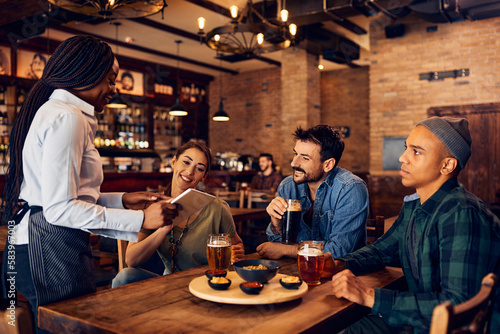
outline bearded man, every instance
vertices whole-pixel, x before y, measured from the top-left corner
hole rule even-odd
[[[342,256],[359,248],[366,244],[366,223],[369,207],[369,200],[367,187],[363,180],[346,170],[338,166],[345,145],[339,132],[326,125],[318,125],[307,130],[299,127],[293,134],[295,143],[293,159],[291,165],[294,171],[293,175],[284,179],[278,188],[277,196],[268,206],[266,210],[271,217],[271,221],[266,232],[269,241],[259,245],[256,249],[260,255],[272,259],[278,259],[284,256],[296,257],[298,246],[281,244],[282,218],[287,208],[286,199],[300,199],[302,208],[301,220],[298,230],[297,243],[303,240],[315,240],[324,241],[324,251],[332,254],[334,258]]]

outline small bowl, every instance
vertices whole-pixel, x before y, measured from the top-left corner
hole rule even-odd
[[[268,260],[244,260],[233,263],[233,266],[238,275],[243,279],[248,282],[253,282],[266,283],[270,280],[275,277],[279,270],[281,266],[279,262]],[[246,269],[242,267],[249,266],[257,266],[260,264],[267,267],[268,269],[262,270],[250,269]]]
[[[226,277],[227,273],[227,271],[223,270],[215,269],[213,270],[207,270],[205,273],[205,274],[209,280],[210,279],[213,277]]]
[[[244,282],[240,284],[240,289],[247,294],[254,295],[255,295],[259,294],[262,290],[264,286],[262,283],[256,282]]]
[[[297,283],[284,282],[281,278],[279,281],[282,286],[283,287],[287,289],[297,289],[301,286],[303,281],[299,277],[299,282]]]
[[[229,282],[225,283],[212,283],[211,280],[208,280],[208,283],[210,287],[216,290],[227,290],[231,284],[231,280],[228,279]]]

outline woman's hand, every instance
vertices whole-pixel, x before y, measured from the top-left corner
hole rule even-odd
[[[174,218],[178,216],[178,209],[176,204],[172,204],[167,201],[163,201],[152,203],[144,212],[144,219],[142,227],[146,229],[155,229],[159,228],[163,226],[171,225]]]
[[[235,244],[231,246],[232,250],[232,262],[235,262],[246,259],[245,258],[245,252],[244,247],[242,243],[238,243],[240,244]]]
[[[348,300],[367,307],[372,308],[374,304],[375,294],[374,289],[367,286],[356,277],[349,269],[341,271],[332,277],[332,290],[334,295],[338,298],[344,298]]]
[[[139,210],[143,210],[149,207],[153,203],[162,200],[166,200],[170,199],[170,197],[156,193],[144,191],[142,192],[135,192],[127,193],[123,194],[122,198],[123,206],[128,209]]]

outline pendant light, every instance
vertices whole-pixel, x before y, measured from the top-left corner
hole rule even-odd
[[[121,95],[118,89],[116,89],[116,95],[114,95],[106,105],[107,108],[127,108],[128,106],[127,104]],[[122,24],[119,22],[111,22],[110,24],[114,25],[116,28],[116,32],[115,41],[118,41],[118,27]],[[118,53],[118,43],[116,43],[115,57],[117,57]]]
[[[223,102],[224,98],[222,96],[222,70],[220,73],[220,101],[218,110],[214,115],[212,118],[215,121],[229,121],[230,117],[228,115],[224,110],[223,106]],[[222,54],[219,55],[220,61],[220,67],[222,67]]]
[[[186,116],[188,113],[185,108],[180,102],[180,92],[179,85],[180,87],[179,68],[179,46],[182,41],[180,40],[176,40],[175,42],[177,45],[177,77],[176,88],[177,86],[176,93],[177,91],[176,103],[171,109],[169,112],[169,115],[176,116]]]

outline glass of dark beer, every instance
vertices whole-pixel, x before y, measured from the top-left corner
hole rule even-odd
[[[320,279],[324,269],[324,247],[322,241],[301,241],[298,247],[297,264],[299,273],[303,281],[310,285],[320,285],[321,283]]]
[[[232,254],[231,243],[231,239],[229,234],[223,233],[218,234],[209,234],[207,241],[207,258],[209,266],[211,270],[217,269],[222,270],[227,270],[231,263]]]
[[[302,211],[301,204],[300,200],[290,199],[286,199],[287,203],[287,209],[283,217],[282,234],[282,244],[295,244],[297,240],[298,229],[300,224]]]

